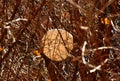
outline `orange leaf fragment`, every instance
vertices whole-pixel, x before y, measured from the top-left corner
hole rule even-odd
[[[100,19],[102,24],[109,25],[110,24],[110,20],[106,17],[104,18],[102,18]]]
[[[110,24],[110,20],[106,17],[104,20],[105,24],[106,25]]]
[[[100,19],[102,24],[104,24],[104,19],[102,18]]]
[[[40,55],[40,52],[38,50],[34,50],[34,54],[38,56]]]
[[[4,50],[2,49],[4,48],[0,47],[0,51]]]
[[[51,79],[48,79],[48,81],[51,81]]]

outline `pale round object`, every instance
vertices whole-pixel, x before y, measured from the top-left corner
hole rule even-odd
[[[42,44],[44,45],[43,49],[43,53],[50,59],[56,61],[61,61],[67,58],[67,57],[69,53],[73,48],[73,36],[65,30],[61,29],[52,29],[48,31],[47,32],[44,36],[42,40]]]

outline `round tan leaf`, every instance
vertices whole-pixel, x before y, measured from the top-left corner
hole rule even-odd
[[[67,58],[67,57],[69,53],[73,48],[73,36],[69,33],[66,31],[62,29],[54,29],[47,31],[47,32],[44,36],[42,40],[43,46],[44,44],[43,53],[50,59],[56,61],[61,61]]]

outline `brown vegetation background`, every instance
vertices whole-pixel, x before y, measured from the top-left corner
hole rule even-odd
[[[119,52],[120,46],[120,0],[0,0],[0,81],[120,81],[120,50]],[[41,42],[43,35],[49,30],[54,28],[63,29],[67,31],[73,35],[74,39],[74,49],[70,52],[71,56],[64,60],[59,62],[48,59],[42,52],[43,46]],[[86,41],[87,43],[85,47],[85,51],[82,50]],[[84,61],[85,58],[85,63]]]

